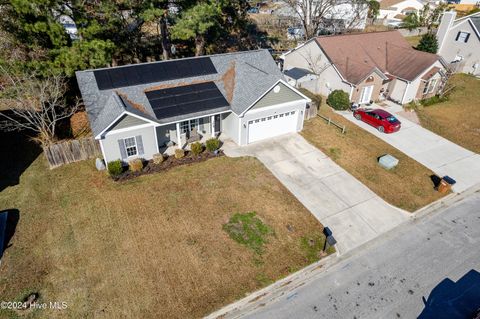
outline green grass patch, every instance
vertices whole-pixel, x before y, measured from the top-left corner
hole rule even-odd
[[[325,245],[325,236],[322,234],[313,234],[315,235],[301,237],[300,242],[301,240],[301,247],[305,254],[306,258],[309,263],[312,263],[321,259],[323,253],[323,249]],[[327,248],[325,253],[330,254],[335,252],[335,247],[331,246]]]
[[[264,250],[264,246],[267,242],[267,236],[273,234],[273,230],[260,219],[261,218],[256,217],[256,212],[249,212],[245,213],[237,213],[232,216],[227,224],[223,224],[223,228],[233,240],[251,249],[258,254],[262,254]]]

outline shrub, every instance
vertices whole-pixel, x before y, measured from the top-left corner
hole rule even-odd
[[[123,168],[122,161],[120,160],[116,160],[114,161],[108,162],[107,167],[108,174],[114,177],[118,176],[123,173]]]
[[[165,159],[163,155],[164,154],[158,153],[153,155],[153,160],[154,164],[158,164],[162,163]]]
[[[184,157],[185,155],[185,151],[182,149],[176,149],[175,152],[175,158],[179,159]]]
[[[444,102],[448,100],[449,99],[445,96],[441,97],[437,95],[431,97],[430,98],[424,99],[420,101],[421,105],[425,106],[429,106],[435,104]]]
[[[349,109],[350,105],[349,97],[348,93],[345,92],[341,90],[334,90],[334,91],[330,93],[327,99],[327,103],[333,108],[336,110],[345,110]]]
[[[195,142],[190,145],[191,151],[193,155],[198,156],[203,150],[203,145],[199,142]]]
[[[206,149],[210,152],[214,152],[214,151],[219,149],[220,145],[220,141],[216,138],[211,138],[206,141]]]
[[[137,172],[142,170],[143,168],[143,163],[142,159],[136,158],[138,159],[134,159],[130,161],[129,162],[129,169],[133,172]]]

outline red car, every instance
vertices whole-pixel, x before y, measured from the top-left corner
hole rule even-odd
[[[353,112],[354,116],[357,120],[361,120],[377,128],[379,132],[392,133],[399,131],[401,127],[401,122],[394,116],[388,112],[384,110],[380,109],[358,109]]]

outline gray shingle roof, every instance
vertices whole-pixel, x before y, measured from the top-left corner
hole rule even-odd
[[[93,134],[97,135],[110,125],[123,111],[128,111],[155,121],[161,124],[177,121],[188,118],[206,115],[230,110],[237,114],[241,114],[277,82],[284,78],[270,54],[267,50],[256,50],[215,55],[209,56],[217,71],[217,74],[206,75],[125,87],[106,90],[99,90],[96,81],[93,70],[80,71],[76,72],[77,80],[86,108]],[[158,120],[146,96],[145,91],[196,83],[204,81],[213,81],[230,104],[230,108],[224,107],[218,109]]]

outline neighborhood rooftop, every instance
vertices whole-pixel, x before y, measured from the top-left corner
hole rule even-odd
[[[76,73],[79,87],[82,94],[92,129],[95,135],[99,134],[126,110],[161,124],[177,121],[188,118],[229,111],[240,114],[248,108],[270,88],[282,78],[282,74],[267,50],[248,51],[172,60],[93,70],[80,71]]]
[[[317,42],[345,79],[351,83],[356,84],[360,82],[376,68],[385,73],[410,81],[416,78],[437,60],[441,58],[437,55],[415,50],[410,45],[398,31],[385,31],[383,32],[378,32],[338,35],[332,36],[321,36],[316,38]]]

